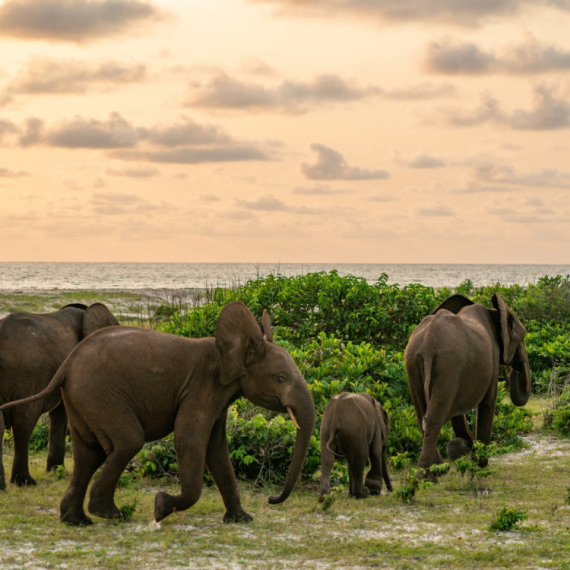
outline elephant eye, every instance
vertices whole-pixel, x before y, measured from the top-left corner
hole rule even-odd
[[[280,383],[284,383],[286,379],[283,375],[279,375],[277,378],[278,382]]]

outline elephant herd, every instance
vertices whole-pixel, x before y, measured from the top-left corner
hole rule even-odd
[[[205,465],[214,479],[226,507],[224,522],[250,521],[252,517],[243,509],[228,449],[226,426],[227,408],[241,396],[271,411],[288,413],[298,430],[288,474],[280,495],[268,497],[271,504],[285,502],[300,475],[315,426],[315,408],[311,392],[288,350],[273,343],[270,319],[265,310],[260,324],[244,304],[233,301],[221,310],[213,338],[192,339],[134,327],[121,326],[104,305],[69,305],[52,314],[13,313],[0,321],[0,437],[0,491],[6,488],[1,453],[5,427],[13,429],[14,455],[11,482],[20,485],[35,485],[28,468],[28,446],[33,429],[41,413],[49,412],[48,471],[63,463],[68,419],[74,460],[72,477],[60,503],[60,520],[73,525],[92,524],[83,507],[88,486],[97,469],[103,468],[90,489],[88,513],[110,519],[122,517],[113,499],[121,473],[146,442],[160,439],[173,432],[181,489],[177,496],[160,491],[155,495],[154,516],[157,522],[174,512],[190,508],[200,497]],[[512,403],[524,406],[530,395],[530,373],[524,341],[525,328],[497,294],[491,310],[460,295],[453,295],[420,323],[410,338],[405,355],[410,392],[424,441],[418,464],[426,472],[431,465],[443,462],[436,443],[442,426],[450,420],[456,436],[448,445],[448,454],[453,460],[471,451],[474,438],[485,444],[490,443],[500,366],[511,366],[509,381]],[[329,401],[321,420],[321,473],[319,500],[329,493],[329,478],[336,456],[347,457],[350,494],[357,498],[380,493],[383,483],[392,490],[387,464],[387,442],[391,421],[382,406],[368,394],[342,393]],[[475,436],[471,433],[464,415],[476,407],[478,416]],[[364,479],[367,461],[371,467]]]

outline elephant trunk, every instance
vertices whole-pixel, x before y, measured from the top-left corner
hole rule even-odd
[[[524,342],[521,342],[517,349],[511,365],[512,369],[509,379],[510,396],[512,403],[516,406],[523,406],[528,402],[531,392],[531,379],[528,358]]]
[[[307,393],[301,405],[293,407],[293,411],[299,426],[297,432],[291,463],[285,484],[280,496],[269,496],[269,504],[278,504],[284,502],[289,496],[301,473],[305,459],[313,434],[315,422],[315,408],[313,399],[311,394],[307,387]]]

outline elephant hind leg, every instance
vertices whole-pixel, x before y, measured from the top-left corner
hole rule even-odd
[[[375,433],[369,448],[369,459],[371,467],[366,476],[365,485],[369,490],[371,495],[379,495],[381,491],[383,479],[383,473],[384,467],[382,457],[382,451],[383,445],[381,434]]]
[[[328,438],[329,438],[328,434],[323,434],[326,436],[321,438],[321,472],[319,494],[319,502],[324,501],[324,497],[330,493],[330,475],[334,465],[335,459],[335,455],[334,453],[335,449],[334,441],[327,446]]]
[[[450,460],[454,461],[460,457],[469,454],[473,446],[473,437],[468,425],[465,415],[460,415],[452,418],[451,421],[454,432],[456,437],[449,442],[447,446],[447,454]]]
[[[342,440],[342,447],[345,452],[349,468],[349,478],[351,495],[357,498],[366,498],[369,493],[369,489],[363,484],[364,472],[368,458],[369,452],[368,445],[361,433],[357,437],[350,438],[350,441]]]
[[[138,429],[124,430],[120,438],[116,437],[112,442],[113,449],[104,462],[101,473],[91,488],[88,509],[91,514],[103,518],[110,519],[121,518],[121,513],[114,501],[115,490],[121,475],[131,459],[140,451],[144,443],[144,434],[142,428]]]
[[[14,455],[11,478],[11,482],[21,486],[36,485],[36,481],[32,477],[29,471],[29,445],[32,433],[40,415],[38,408],[34,407],[22,407],[12,412],[12,430],[14,442]]]
[[[96,471],[105,461],[106,455],[102,447],[98,444],[92,445],[87,445],[76,430],[75,431],[72,426],[71,431],[74,465],[73,472],[69,486],[63,496],[60,506],[60,521],[76,526],[93,524],[91,520],[84,512],[83,505],[88,485],[93,475]]]
[[[65,441],[67,429],[67,416],[63,400],[61,403],[49,412],[49,437],[48,446],[47,471],[55,470],[58,466],[64,464],[65,446]]]
[[[5,473],[3,463],[3,446],[5,426],[3,412],[0,411],[0,490],[6,490]]]

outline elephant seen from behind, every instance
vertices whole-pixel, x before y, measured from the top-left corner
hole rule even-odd
[[[157,440],[173,432],[182,492],[174,497],[160,490],[155,496],[154,519],[160,521],[173,512],[189,509],[200,498],[204,468],[208,468],[222,496],[226,510],[224,521],[249,521],[252,517],[242,508],[236,479],[230,459],[226,434],[227,407],[242,395],[255,404],[277,412],[288,412],[298,428],[290,469],[281,494],[268,500],[274,504],[284,501],[289,495],[301,472],[314,428],[315,406],[306,382],[287,350],[273,343],[269,317],[265,311],[260,327],[246,305],[234,301],[223,308],[218,319],[214,338],[191,339],[140,328],[120,327],[100,331],[87,339],[69,356],[45,391],[23,402],[42,400],[61,388],[70,423],[74,460],[72,478],[60,504],[60,520],[75,525],[91,524],[91,519],[84,513],[83,504],[88,485],[96,470],[102,466],[101,473],[91,487],[88,509],[91,514],[108,519],[120,518],[121,514],[114,501],[115,488],[124,469],[147,441]]]
[[[377,401],[368,394],[343,392],[330,400],[323,413],[321,428],[321,474],[319,496],[319,501],[323,501],[325,496],[330,492],[330,474],[337,456],[346,457],[349,470],[349,490],[351,497],[364,498],[371,494],[380,494],[383,480],[388,490],[393,491],[387,465],[387,439],[390,432],[390,421],[387,413]],[[364,470],[369,459],[370,469],[363,484]]]
[[[65,359],[81,340],[100,328],[120,324],[104,305],[96,303],[88,307],[82,304],[70,304],[53,313],[39,314],[19,312],[10,314],[0,320],[0,404],[29,397],[44,389]],[[14,453],[11,482],[20,486],[36,484],[30,474],[28,462],[28,447],[33,430],[41,414],[49,411],[49,436],[47,466],[48,471],[62,465],[64,460],[67,418],[60,392],[56,391],[44,400],[9,410],[0,413],[0,491],[6,488],[2,454],[4,430],[12,428],[14,444]]]
[[[444,462],[436,446],[442,426],[450,420],[456,437],[450,441],[447,450],[452,461],[470,452],[473,446],[473,436],[464,415],[477,407],[476,439],[486,445],[490,444],[497,395],[500,366],[511,366],[511,371],[508,379],[511,401],[517,406],[525,406],[531,394],[531,380],[529,363],[524,340],[526,332],[524,326],[499,295],[495,294],[492,299],[494,310],[475,303],[461,295],[454,295],[442,303],[431,315],[424,318],[410,337],[405,353],[405,363],[412,400],[423,437],[423,445],[417,467],[427,470],[431,465]],[[481,460],[480,465],[485,466],[488,460]]]

